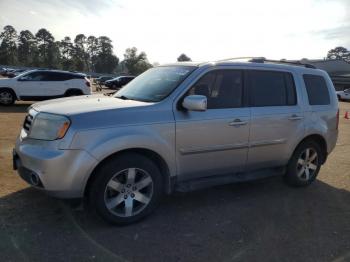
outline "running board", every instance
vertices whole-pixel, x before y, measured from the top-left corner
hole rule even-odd
[[[229,184],[233,183],[244,182],[261,179],[269,177],[277,176],[281,176],[285,173],[286,169],[285,167],[277,167],[279,168],[265,169],[255,171],[243,173],[239,173],[233,174],[213,176],[184,181],[178,182],[175,187],[175,191],[180,192],[188,192],[202,189],[215,186]]]

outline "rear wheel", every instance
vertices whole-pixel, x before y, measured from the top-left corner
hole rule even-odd
[[[133,223],[151,213],[156,207],[162,193],[162,178],[158,167],[150,160],[142,155],[134,154],[125,154],[125,155],[111,159],[100,168],[96,175],[97,175],[91,186],[89,197],[91,207],[100,216],[107,221],[116,224],[126,224]]]
[[[10,90],[4,89],[5,90],[0,90],[0,104],[3,105],[8,106],[14,104],[15,100],[15,95]]]
[[[313,141],[305,141],[297,147],[288,165],[287,172],[285,176],[287,183],[293,186],[306,186],[312,183],[316,178],[319,172],[321,166],[322,160],[322,152],[319,145]]]

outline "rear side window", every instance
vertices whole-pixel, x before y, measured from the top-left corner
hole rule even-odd
[[[308,96],[309,104],[312,105],[329,105],[330,103],[330,98],[329,93],[326,82],[322,76],[307,74],[303,76]]]
[[[206,74],[190,89],[189,94],[192,95],[203,95],[207,97],[207,108],[212,109],[235,108],[242,107],[243,83],[243,72],[239,70],[216,70]]]
[[[247,81],[249,86],[250,95],[249,96],[250,105],[255,107],[272,106],[288,106],[295,105],[297,100],[296,95],[295,87],[293,77],[290,73],[270,71],[249,70],[248,75]]]
[[[60,72],[46,72],[46,79],[43,81],[65,81],[75,79],[82,79],[85,77],[82,75],[75,74]]]

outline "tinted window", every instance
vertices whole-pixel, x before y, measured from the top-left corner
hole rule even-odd
[[[330,98],[327,86],[325,81],[323,77],[321,76],[307,74],[303,76],[308,96],[309,104],[312,105],[326,105],[330,104]]]
[[[242,105],[243,84],[242,83],[243,75],[242,71],[236,70],[216,70],[208,73],[201,78],[189,91],[189,95],[203,95],[207,97],[207,109],[234,108],[241,107]]]
[[[62,74],[54,72],[45,72],[44,75],[45,76],[43,80],[44,81],[64,81],[62,77]]]
[[[247,80],[250,87],[250,105],[255,107],[270,106],[281,106],[296,105],[296,95],[294,82],[292,74],[282,72],[266,71],[248,71],[248,78]]]
[[[119,82],[123,84],[127,83],[128,81],[128,79],[123,77],[121,78],[119,78]]]
[[[85,77],[81,75],[72,74],[70,73],[58,72],[48,72],[48,77],[46,81],[65,81],[73,79],[81,79]]]

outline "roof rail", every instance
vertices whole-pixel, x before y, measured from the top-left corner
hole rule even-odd
[[[236,60],[246,60],[261,59],[265,59],[263,60],[267,59],[263,57],[236,57],[232,58],[228,58],[215,61],[216,62],[222,62]]]
[[[261,61],[257,60],[256,62],[253,58],[250,62],[265,63],[265,62],[270,63],[283,64],[287,64],[299,66],[303,66],[307,68],[317,69],[316,68],[314,65],[305,63],[301,63],[300,61],[295,61],[279,60],[265,59]]]
[[[278,60],[267,59],[264,57],[234,57],[236,58],[231,58],[214,61],[217,62],[222,62],[236,60],[241,60],[245,59],[249,62],[258,63],[270,63],[283,64],[287,64],[299,66],[303,66],[307,68],[317,69],[316,68],[314,65],[305,63],[301,63],[300,61],[296,61]]]

